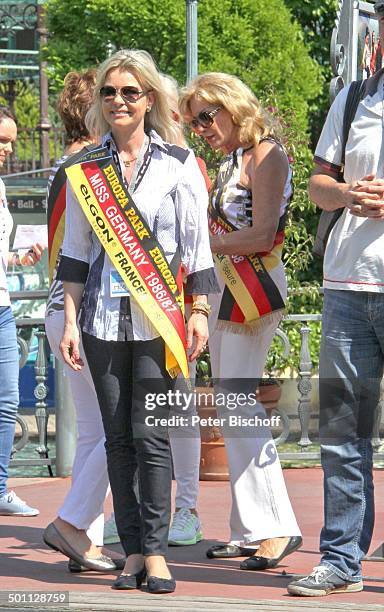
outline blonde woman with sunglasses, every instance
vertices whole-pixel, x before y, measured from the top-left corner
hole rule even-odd
[[[184,343],[180,311],[171,295],[178,289],[172,281],[169,292],[167,281],[174,274],[178,279],[180,261],[187,273],[187,289],[194,301],[186,332],[186,345],[191,350],[190,361],[201,353],[208,337],[207,314],[207,296],[216,285],[206,219],[207,195],[204,182],[192,152],[170,144],[176,136],[176,130],[154,61],[146,51],[129,49],[117,52],[99,66],[93,103],[86,119],[87,128],[101,141],[102,150],[90,153],[90,164],[101,163],[86,188],[82,174],[80,180],[72,180],[67,199],[65,233],[58,277],[64,284],[65,327],[60,347],[65,362],[75,371],[81,370],[83,363],[79,351],[78,312],[84,350],[97,394],[105,431],[108,472],[113,496],[116,524],[127,559],[123,572],[113,585],[115,589],[139,589],[146,578],[150,593],[174,592],[176,584],[166,564],[167,541],[170,518],[171,472],[170,450],[166,423],[169,406],[163,399],[174,391],[175,379],[167,347],[170,339],[163,329],[168,329]],[[157,396],[166,422],[147,422],[149,394],[152,402]],[[59,548],[62,542],[62,534],[51,531],[45,534],[46,543]],[[178,327],[165,326],[166,307],[175,318]],[[111,219],[105,242],[98,237],[106,235],[98,229],[106,226],[106,219]],[[136,472],[139,480],[139,500],[134,489]],[[140,277],[141,268],[157,270]],[[90,206],[88,196],[92,187],[95,200]],[[111,251],[118,243],[120,248],[116,258]],[[102,218],[104,203],[109,209]],[[147,303],[153,306],[150,311],[144,309]],[[144,292],[147,298],[145,302],[140,297]],[[127,286],[128,277],[135,279]]]
[[[278,125],[264,110],[251,90],[239,78],[223,73],[208,73],[197,77],[183,90],[180,100],[181,113],[193,131],[207,142],[212,149],[222,151],[225,156],[210,194],[209,214],[210,242],[221,287],[221,295],[212,297],[211,335],[209,343],[216,394],[220,392],[228,399],[225,407],[216,407],[222,419],[231,480],[232,506],[230,521],[231,538],[228,544],[212,546],[207,552],[209,558],[250,556],[239,565],[244,570],[262,570],[276,566],[283,558],[301,546],[302,540],[287,492],[279,460],[262,405],[255,400],[255,388],[263,373],[267,354],[283,312],[286,293],[286,281],[281,257],[287,208],[292,194],[292,175],[286,153],[280,143]]]

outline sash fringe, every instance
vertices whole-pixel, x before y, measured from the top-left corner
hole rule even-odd
[[[283,317],[286,309],[280,309],[263,316],[251,323],[238,323],[219,319],[216,324],[215,329],[221,331],[230,332],[228,333],[256,336],[261,335],[263,332],[269,325],[274,324],[278,325]]]

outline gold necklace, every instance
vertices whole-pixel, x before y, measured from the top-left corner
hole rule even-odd
[[[124,166],[127,168],[129,168],[133,162],[135,162],[137,159],[137,157],[129,160],[123,160]]]

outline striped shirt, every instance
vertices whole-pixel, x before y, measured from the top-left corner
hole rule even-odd
[[[151,131],[148,151],[149,159],[144,155],[145,172],[137,172],[141,180],[129,186],[130,193],[162,248],[171,266],[178,253],[187,276],[187,292],[195,294],[215,293],[218,289],[209,242],[207,218],[207,192],[202,175],[193,152],[165,143],[156,132]],[[58,278],[67,281],[85,283],[80,325],[84,332],[105,340],[151,340],[159,335],[137,303],[127,297],[110,297],[110,277],[113,266],[90,226],[70,187],[67,188],[66,227]],[[102,146],[108,146],[120,166],[120,171],[124,176],[124,165],[118,154],[111,133],[103,137]]]
[[[53,276],[52,282],[50,286],[47,301],[45,316],[49,316],[55,312],[64,310],[64,291],[62,282],[57,279],[57,271],[61,256],[61,249],[60,249],[56,266]],[[60,166],[68,159],[69,155],[63,155],[55,164],[53,167],[47,183],[47,202],[50,189],[55,176]]]

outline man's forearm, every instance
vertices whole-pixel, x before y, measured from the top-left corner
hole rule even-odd
[[[309,185],[309,197],[318,207],[324,210],[331,211],[344,207],[348,204],[351,199],[350,193],[351,185],[345,183],[339,182],[334,178],[325,174],[315,174],[310,178]]]

